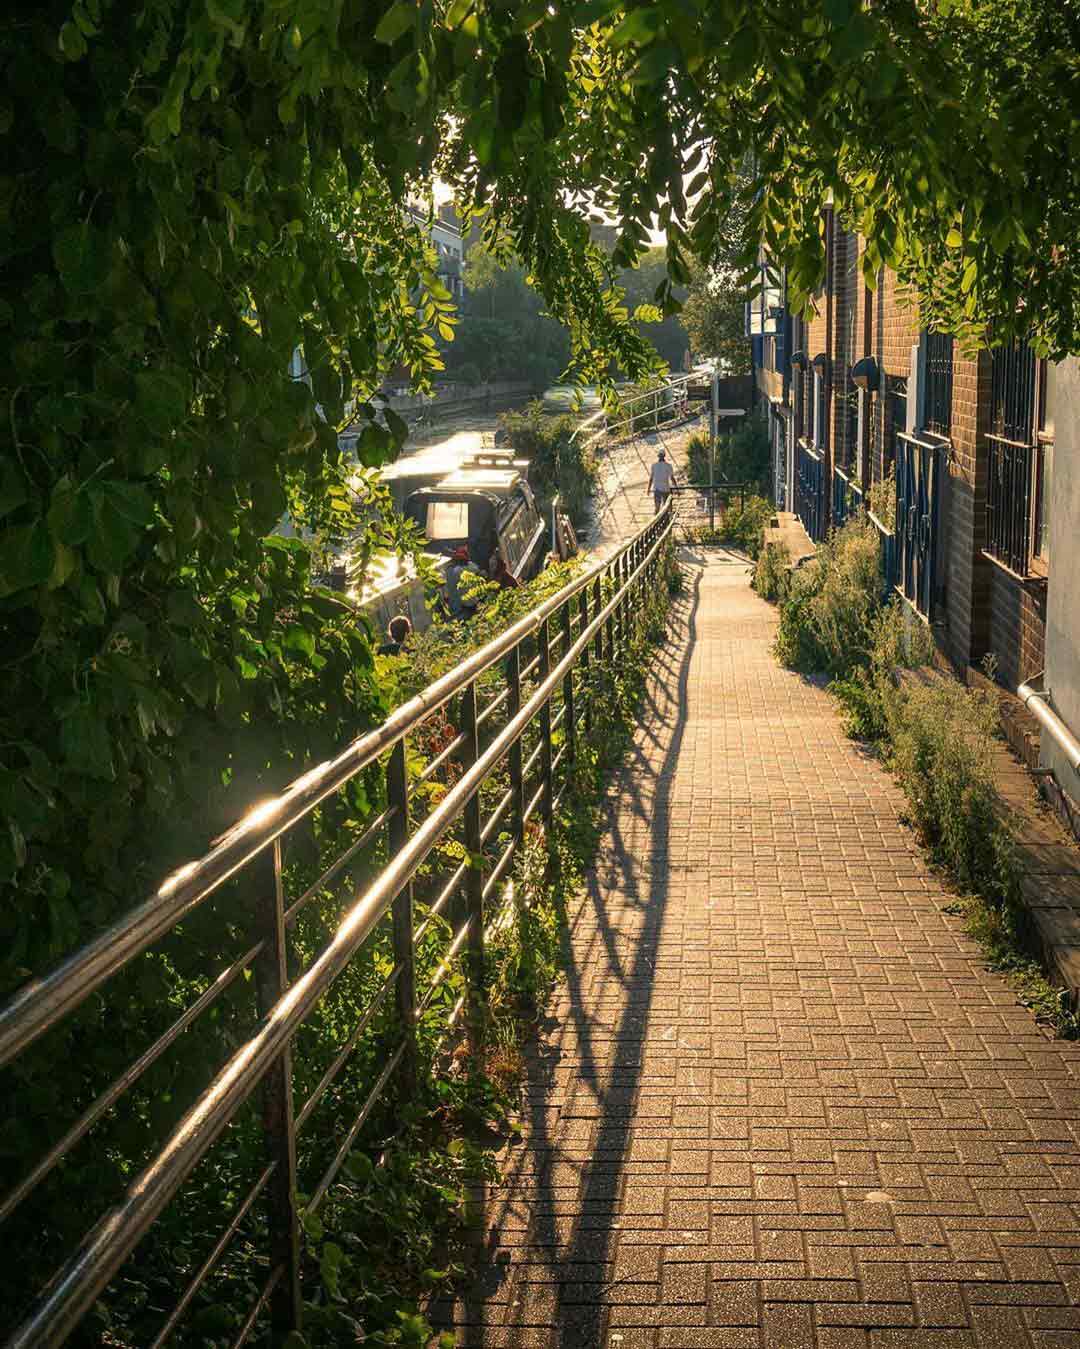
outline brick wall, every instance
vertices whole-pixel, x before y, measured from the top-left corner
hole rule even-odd
[[[1045,667],[1045,591],[1029,590],[1023,583],[991,563],[987,563],[989,570],[989,650],[997,659],[997,679],[1012,689]]]
[[[983,514],[985,506],[985,474],[980,482],[977,448],[982,428],[979,424],[980,397],[984,403],[989,396],[987,359],[965,360],[954,347],[952,397],[950,426],[952,446],[944,466],[940,535],[945,586],[945,604],[943,642],[945,653],[959,672],[979,660],[986,649],[990,600],[988,564],[981,555]]]

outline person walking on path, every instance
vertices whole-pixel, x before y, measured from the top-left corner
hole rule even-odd
[[[671,464],[667,462],[665,449],[661,448],[658,452],[658,457],[651,467],[647,490],[652,493],[654,500],[654,513],[659,513],[666,504],[670,495],[675,482],[675,473]]]

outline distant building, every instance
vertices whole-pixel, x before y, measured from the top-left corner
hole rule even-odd
[[[614,249],[620,233],[620,228],[618,224],[610,222],[591,222],[589,223],[590,239],[606,252],[611,253]]]
[[[463,270],[465,248],[459,220],[452,204],[446,203],[438,209],[437,215],[430,220],[425,210],[409,206],[409,214],[413,221],[427,232],[438,256],[437,275],[456,300],[462,300],[464,293]]]

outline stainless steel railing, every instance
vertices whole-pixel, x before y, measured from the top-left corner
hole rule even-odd
[[[599,674],[629,650],[674,520],[668,508],[608,559],[591,567],[337,755],[301,776],[278,796],[256,806],[204,856],[176,870],[132,911],[49,973],[32,980],[0,1009],[0,1064],[16,1065],[45,1036],[230,882],[248,879],[254,901],[246,949],[209,978],[206,988],[147,1049],[68,1124],[0,1203],[0,1223],[11,1218],[98,1123],[195,1022],[250,971],[260,1018],[112,1206],[100,1214],[10,1335],[8,1349],[59,1345],[72,1334],[238,1113],[261,1087],[262,1170],[237,1201],[205,1256],[153,1333],[152,1349],[170,1341],[261,1199],[267,1272],[233,1343],[244,1344],[262,1316],[269,1319],[271,1341],[277,1345],[301,1325],[301,1223],[319,1208],[377,1101],[395,1076],[406,1097],[417,1082],[417,1025],[453,961],[463,959],[467,989],[446,1019],[449,1029],[466,1021],[482,981],[484,943],[530,819],[537,815],[549,828],[578,754],[578,741],[593,728]],[[386,918],[391,924],[392,967],[299,1109],[294,1109],[293,1055],[298,1033]],[[396,1033],[380,1045],[382,1067],[302,1206],[298,1196],[297,1139],[378,1015],[394,1006]],[[386,787],[374,817],[343,833],[340,850],[300,894],[288,896],[284,849],[294,831],[365,771],[379,773]],[[355,895],[330,938],[298,977],[290,981],[290,934],[306,905],[343,880],[355,885]],[[417,925],[410,883],[459,820],[467,859],[452,870]],[[416,986],[418,940],[456,907],[460,915],[426,991]],[[419,771],[406,750],[411,740],[447,709],[454,712],[448,739]],[[456,771],[432,810],[413,825],[417,790],[452,762]],[[385,862],[357,883],[352,864],[379,838],[385,842]]]

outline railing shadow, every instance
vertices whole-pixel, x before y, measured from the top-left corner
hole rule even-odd
[[[612,782],[603,805],[601,845],[581,903],[563,940],[566,1017],[549,1019],[530,1053],[524,1145],[511,1151],[500,1188],[486,1199],[477,1240],[479,1267],[474,1281],[460,1301],[431,1310],[441,1326],[455,1326],[462,1345],[600,1345],[609,1287],[617,1280],[613,1261],[617,1211],[632,1140],[631,1127],[642,1071],[645,1033],[654,996],[655,961],[669,896],[668,841],[672,783],[686,727],[690,663],[695,643],[702,567],[700,558],[681,555],[690,587],[673,605],[673,626],[651,669],[642,719],[626,762]],[[572,1081],[555,1084],[564,1041],[571,1045],[575,1063]],[[617,996],[621,1004],[609,1037],[602,1011]],[[618,894],[626,930],[612,921],[607,896]],[[572,1146],[585,1129],[589,1147]]]

